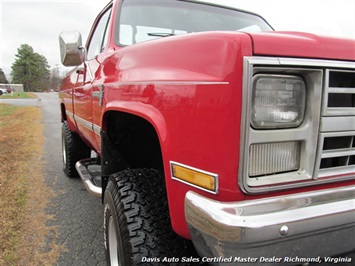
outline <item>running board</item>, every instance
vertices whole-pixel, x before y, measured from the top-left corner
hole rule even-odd
[[[92,195],[96,197],[101,197],[102,195],[102,188],[97,184],[98,178],[97,173],[101,173],[98,171],[93,172],[89,170],[89,166],[92,166],[97,165],[97,159],[93,158],[88,158],[90,159],[85,159],[78,161],[75,165],[75,167],[80,177],[84,184],[87,191]],[[96,173],[96,179],[94,174],[94,173]]]

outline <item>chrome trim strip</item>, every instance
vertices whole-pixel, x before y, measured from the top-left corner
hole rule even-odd
[[[66,114],[69,116],[74,120],[75,120],[74,115],[72,112],[68,111],[66,111]]]
[[[343,149],[338,149],[340,150],[332,151],[334,150],[327,151],[323,151],[322,155],[321,156],[322,160],[324,158],[343,157],[346,157],[355,155],[355,150]],[[355,166],[351,166],[354,167],[355,167]]]
[[[327,178],[331,180],[334,179],[335,176],[341,176],[336,178],[337,181],[341,181],[354,180],[355,176],[354,171],[354,165],[347,165],[349,166],[345,166],[330,168],[319,169],[318,180],[322,180],[322,178],[326,179]]]
[[[343,117],[322,117],[321,122],[321,126],[320,131],[323,132],[335,132],[340,131],[338,132],[345,131],[354,131],[355,129],[355,117],[345,116]]]
[[[259,64],[274,66],[286,66],[299,67],[303,66],[310,67],[308,66],[315,67],[338,68],[355,69],[355,63],[347,61],[336,61],[328,60],[314,59],[292,58],[287,58],[267,57],[252,56],[250,57],[245,57],[252,65]]]
[[[94,132],[96,134],[101,137],[101,127],[86,120],[70,112],[66,112],[69,114],[70,113],[73,117],[74,120],[81,125],[87,129]]]
[[[196,168],[183,164],[174,161],[170,161],[170,167],[171,177],[172,179],[188,185],[199,189],[212,194],[218,194],[219,183],[218,174],[216,174],[203,170]],[[209,190],[198,186],[178,178],[173,175],[173,165],[178,165],[188,169],[202,173],[210,176],[214,177],[215,180],[216,190],[214,191]]]
[[[355,94],[355,89],[353,88],[349,88],[333,87],[329,87],[328,92],[328,93],[345,94]]]
[[[87,129],[91,130],[92,132],[92,123],[86,120],[81,118],[82,117],[78,117],[77,115],[74,115],[75,117],[76,122],[80,124]]]
[[[92,125],[93,127],[94,134],[95,133],[99,136],[101,137],[101,127],[98,126],[94,124]]]
[[[352,107],[346,108],[335,108],[331,107],[330,109],[328,106],[326,116],[347,116],[351,115],[355,116],[355,108],[350,108]]]
[[[317,67],[336,68],[340,68],[355,69],[355,62],[343,61],[324,60],[318,59],[307,59],[287,58],[279,58],[280,63],[281,65],[300,66],[300,65],[307,66]]]
[[[308,252],[314,252],[308,246],[316,246],[320,242],[329,243],[328,239],[333,242],[332,246],[339,245],[339,241],[352,241],[351,247],[348,243],[341,246],[350,250],[354,249],[354,242],[349,233],[355,229],[355,186],[311,192],[238,202],[219,202],[202,196],[190,191],[185,196],[185,217],[194,243],[201,256],[234,256],[237,247],[239,256],[244,257],[251,252],[255,252],[255,248],[262,248],[265,254],[272,256],[276,255],[280,257],[294,255],[299,252],[303,255]],[[343,229],[346,237],[337,235]],[[309,245],[300,245],[303,240]],[[323,244],[318,250],[324,249]],[[281,248],[274,246],[280,244]],[[279,254],[274,254],[277,249]],[[300,248],[295,250],[294,246]],[[333,250],[330,252],[338,252]]]

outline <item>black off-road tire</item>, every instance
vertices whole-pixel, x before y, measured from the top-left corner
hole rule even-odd
[[[132,170],[127,170],[110,176],[104,195],[104,237],[107,265],[122,265],[126,266],[139,265],[189,265],[186,263],[181,263],[181,257],[196,256],[192,243],[179,237],[171,228],[166,195],[166,191],[163,174],[159,171],[151,169],[136,169]],[[179,262],[164,262],[165,257],[168,259],[175,258],[179,258]]]
[[[89,158],[91,153],[91,149],[82,141],[78,134],[70,130],[67,120],[62,123],[62,152],[63,166],[63,170],[68,177],[79,177],[75,167],[76,162],[83,159]]]

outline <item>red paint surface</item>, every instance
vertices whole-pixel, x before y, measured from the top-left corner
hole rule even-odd
[[[318,37],[310,34],[269,32],[251,34],[231,32],[207,32],[166,38],[142,43],[128,47],[118,47],[110,36],[106,50],[97,58],[88,62],[95,77],[94,82],[88,81],[88,73],[78,74],[74,71],[64,80],[60,95],[61,101],[65,106],[66,110],[105,130],[104,113],[111,111],[127,112],[141,117],[150,122],[156,130],[161,144],[172,224],[176,232],[185,237],[190,237],[184,218],[184,198],[187,191],[194,190],[206,196],[222,201],[237,201],[255,197],[245,196],[238,187],[238,164],[239,160],[242,93],[243,57],[252,55],[265,56],[292,57],[339,60],[355,60],[355,42],[347,40]],[[201,191],[171,179],[169,161],[174,161],[217,174],[219,178],[219,194],[214,195]],[[72,118],[68,117],[72,130],[77,130],[88,144],[100,154],[100,137],[91,131],[78,125]],[[98,104],[98,100],[91,97],[92,93],[99,90],[100,84],[105,84],[105,95],[102,108]],[[320,188],[312,187],[292,191],[292,193]],[[291,191],[283,191],[276,194],[289,194]]]

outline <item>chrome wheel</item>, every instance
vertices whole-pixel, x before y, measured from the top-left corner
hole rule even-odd
[[[117,240],[117,233],[114,224],[114,220],[112,216],[111,215],[109,219],[108,230],[108,240],[109,248],[108,246],[110,257],[110,265],[113,266],[118,266],[121,264],[119,263],[118,246],[119,244]]]
[[[65,144],[65,140],[63,136],[62,139],[62,152],[63,164],[66,165],[67,161],[67,156]]]
[[[68,177],[79,177],[75,167],[76,162],[83,159],[90,158],[91,150],[83,141],[77,133],[71,131],[67,121],[62,122],[62,150],[63,170]]]

